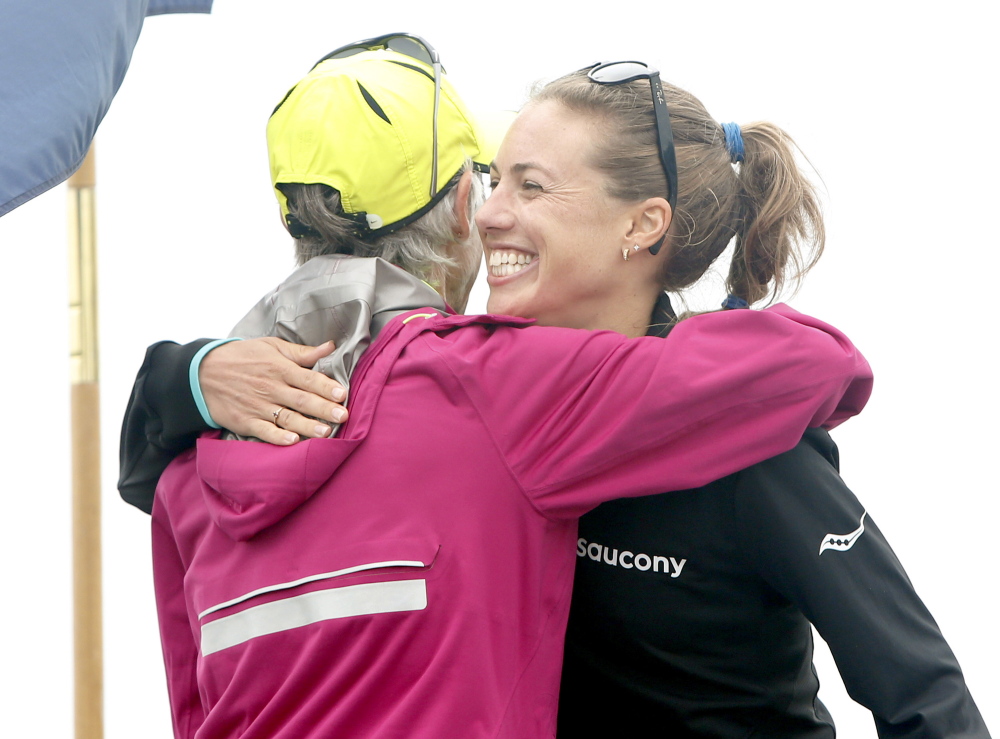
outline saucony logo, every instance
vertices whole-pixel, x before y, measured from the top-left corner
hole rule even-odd
[[[824,536],[819,549],[819,556],[826,550],[831,549],[837,551],[846,551],[852,548],[854,544],[864,532],[864,522],[867,512],[865,511],[861,517],[859,527],[851,533],[845,534],[837,534],[829,533]]]
[[[589,542],[583,538],[579,538],[577,544],[577,557],[583,557],[612,566],[645,571],[661,572],[675,578],[679,577],[687,560],[655,555],[651,557],[644,553],[634,553],[628,550],[621,551],[595,542]]]

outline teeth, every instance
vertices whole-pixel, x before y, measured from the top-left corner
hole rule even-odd
[[[489,262],[490,273],[496,276],[505,276],[519,272],[526,266],[531,264],[534,259],[534,255],[524,253],[512,250],[506,251],[495,250],[491,252]]]
[[[506,276],[520,272],[528,265],[525,264],[509,263],[507,264],[491,265],[490,269],[490,273],[495,276]]]

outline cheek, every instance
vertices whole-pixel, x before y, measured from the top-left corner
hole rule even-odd
[[[590,261],[575,259],[568,263],[556,266],[554,272],[546,282],[544,292],[538,297],[552,310],[562,312],[575,310],[586,304],[590,305],[605,301],[609,293],[613,293],[606,270]]]

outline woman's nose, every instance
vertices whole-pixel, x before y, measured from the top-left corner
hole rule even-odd
[[[511,221],[508,210],[505,205],[505,195],[499,188],[495,188],[477,212],[475,219],[477,227],[483,237],[490,231],[504,230],[509,227]]]

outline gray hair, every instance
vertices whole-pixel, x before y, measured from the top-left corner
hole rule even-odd
[[[288,184],[281,187],[287,198],[290,215],[304,227],[306,232],[295,239],[296,259],[299,266],[313,257],[328,254],[346,254],[361,257],[379,257],[422,279],[439,291],[447,282],[448,275],[467,275],[478,266],[482,251],[471,247],[479,238],[471,218],[486,199],[481,178],[474,175],[468,198],[470,236],[453,250],[445,247],[456,243],[455,233],[459,225],[455,212],[458,187],[453,186],[431,210],[414,222],[396,231],[369,241],[358,235],[356,223],[344,215],[340,207],[340,194],[328,186],[320,184]],[[456,179],[473,168],[471,160],[466,162]]]

